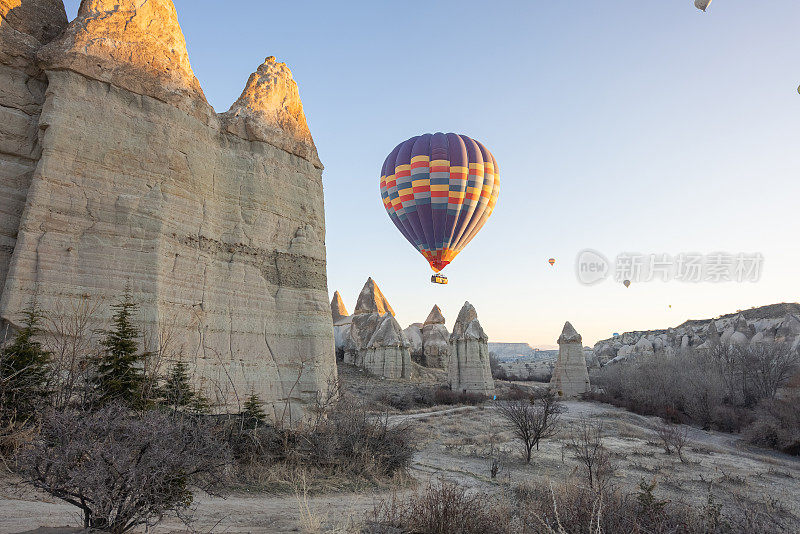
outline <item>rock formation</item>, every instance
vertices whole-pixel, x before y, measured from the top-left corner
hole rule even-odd
[[[647,356],[652,354],[670,356],[681,350],[710,350],[719,345],[744,347],[773,342],[785,343],[796,350],[800,349],[800,303],[781,303],[740,311],[713,319],[687,321],[677,327],[664,330],[629,332],[596,343],[592,351],[602,364],[620,361],[633,357]],[[648,350],[651,343],[654,350]]]
[[[410,344],[409,348],[412,360],[421,365],[425,365],[423,347],[423,342],[422,333],[423,323],[413,323],[403,330],[403,332]]]
[[[434,305],[425,322],[422,328],[422,348],[424,359],[424,366],[446,369],[448,364],[450,351],[449,342],[450,335],[445,325],[445,320],[438,305]]]
[[[362,368],[377,376],[389,378],[411,378],[411,361],[408,341],[395,317],[391,307],[371,277],[365,284],[359,296],[354,314],[351,318],[349,334],[344,343],[343,358],[345,362]]]
[[[342,359],[344,354],[344,348],[346,340],[349,336],[352,319],[348,314],[341,297],[338,291],[336,291],[331,302],[331,310],[333,323],[334,341],[337,358]]]
[[[0,113],[4,113],[0,135],[0,189],[0,276],[6,279],[0,300],[0,318],[13,324],[34,297],[42,310],[57,310],[59,303],[85,297],[100,303],[104,319],[126,283],[141,308],[140,321],[152,344],[169,327],[172,351],[192,360],[200,387],[222,406],[237,410],[243,397],[253,391],[270,407],[274,416],[293,421],[335,373],[334,344],[327,302],[321,165],[307,128],[295,82],[286,66],[269,58],[253,73],[242,95],[227,113],[217,115],[207,102],[191,68],[173,4],[168,0],[83,0],[76,18],[67,26],[60,2],[44,0],[0,2],[3,18],[0,27]]]
[[[67,17],[61,0],[0,0],[0,295],[4,283],[17,239],[20,222],[29,186],[41,152],[38,126],[47,87],[47,78],[36,64],[35,55],[38,50],[57,36],[67,25]]]
[[[466,302],[460,311],[449,339],[450,351],[448,366],[448,379],[450,387],[453,391],[482,394],[489,396],[494,396],[494,383],[491,372],[488,349],[488,338],[479,323],[475,309],[469,302]]]
[[[558,339],[559,353],[549,386],[560,396],[569,397],[574,397],[590,391],[590,384],[585,357],[583,353],[582,338],[570,323],[566,322]],[[652,343],[648,347],[652,353]]]

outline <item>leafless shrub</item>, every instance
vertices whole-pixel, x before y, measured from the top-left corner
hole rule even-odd
[[[799,367],[798,353],[782,343],[763,343],[748,347],[741,347],[719,344],[709,351],[684,350],[673,357],[655,357],[607,366],[596,374],[596,382],[603,390],[603,394],[593,395],[595,399],[613,403],[644,415],[657,415],[671,422],[682,423],[691,422],[707,429],[712,427],[724,431],[740,431],[752,425],[760,429],[759,434],[765,437],[776,424],[774,416],[757,407],[768,405],[775,400],[778,390],[787,384]],[[777,443],[777,438],[755,439],[753,441],[764,444]]]
[[[755,421],[748,426],[744,432],[746,439],[755,445],[772,448],[794,455],[800,455],[800,412],[797,407],[800,402],[800,398],[796,397],[784,399],[763,401],[756,410]]]
[[[141,525],[154,525],[168,512],[187,508],[192,502],[192,485],[211,492],[224,480],[223,473],[229,458],[226,447],[214,438],[207,427],[195,421],[174,419],[162,413],[150,411],[139,416],[118,405],[112,405],[95,412],[76,410],[52,411],[43,417],[40,436],[20,451],[17,460],[18,471],[26,482],[82,510],[85,526],[119,534]]]
[[[667,454],[672,454],[673,451],[677,453],[681,462],[685,461],[682,451],[688,441],[688,431],[687,427],[672,425],[668,423],[663,423],[657,430],[658,437],[662,440],[664,449]]]
[[[243,428],[236,419],[229,420],[224,426],[224,438],[230,445],[237,467],[237,478],[241,480],[249,479],[263,470],[277,470],[288,467],[287,472],[304,471],[316,471],[320,478],[342,475],[360,479],[383,479],[405,470],[409,465],[413,454],[412,437],[405,426],[390,426],[386,417],[375,417],[368,413],[365,405],[347,397],[343,397],[326,413],[326,417],[316,419],[309,424],[290,427],[263,425],[256,428]]]
[[[584,469],[589,488],[599,492],[606,489],[612,469],[608,450],[603,446],[603,422],[593,422],[583,416],[573,427],[570,439],[570,447],[575,458]]]
[[[450,482],[430,483],[421,494],[411,496],[408,500],[402,501],[395,496],[390,500],[379,502],[367,515],[365,532],[372,534],[408,532],[436,534],[501,534],[509,532],[508,525],[510,513],[493,498],[483,493],[467,494],[463,489]]]
[[[540,440],[555,436],[560,430],[560,415],[563,410],[558,398],[552,391],[543,391],[528,398],[501,402],[497,407],[499,413],[504,419],[514,435],[523,445],[526,463],[530,463],[533,448],[538,449]]]
[[[53,404],[56,409],[62,409],[73,404],[85,407],[89,404],[91,396],[92,360],[96,357],[98,349],[96,335],[101,325],[98,318],[103,303],[102,299],[91,299],[87,294],[77,297],[57,301],[52,310],[48,310],[44,315],[45,333],[43,344],[53,356],[53,372],[50,385],[53,392]]]

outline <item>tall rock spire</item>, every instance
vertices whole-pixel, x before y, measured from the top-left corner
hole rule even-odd
[[[208,107],[202,89],[191,68],[185,42],[173,3],[169,0],[83,0],[77,15],[60,37],[42,49],[38,56],[44,67],[51,70],[72,70],[94,79],[105,81],[138,94],[150,96],[185,109],[192,106],[185,100],[195,100]]]
[[[266,142],[303,158],[320,168],[322,167],[305,116],[297,85],[289,68],[270,55],[250,77],[240,97],[223,116],[228,125],[228,130],[236,133],[241,136]]]
[[[451,389],[455,391],[480,394],[490,396],[494,395],[494,383],[491,373],[488,350],[488,337],[483,330],[478,320],[476,309],[466,301],[459,313],[449,340],[448,373],[448,379]]]
[[[590,385],[587,367],[582,345],[582,338],[568,320],[564,326],[558,339],[559,349],[558,358],[550,382],[550,386],[560,396],[573,397],[589,391]]]
[[[373,313],[377,313],[381,314],[390,313],[393,317],[395,314],[393,310],[373,279],[370,276],[362,289],[357,301],[354,315]]]
[[[340,294],[337,290],[335,292],[331,302],[331,310],[333,322],[335,324],[339,323],[344,320],[349,319],[349,315],[344,304]]]

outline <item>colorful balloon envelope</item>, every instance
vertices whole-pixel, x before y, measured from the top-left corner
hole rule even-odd
[[[464,135],[449,133],[437,133],[415,136],[397,145],[384,162],[380,182],[380,191],[384,206],[392,221],[405,238],[423,255],[435,272],[439,272],[455,258],[483,227],[496,205],[499,191],[499,166],[490,151],[482,144]]]
[[[623,283],[627,289],[629,287],[631,283],[629,279],[628,281],[627,279],[623,281]]]
[[[556,260],[554,258],[550,258],[548,261],[548,262],[552,267],[555,264]]]

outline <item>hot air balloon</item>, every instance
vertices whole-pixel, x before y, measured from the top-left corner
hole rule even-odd
[[[712,2],[712,0],[694,0],[694,4],[696,8],[705,12],[708,7]]]
[[[499,166],[493,156],[483,144],[464,135],[452,133],[437,133],[415,136],[397,145],[384,161],[380,182],[380,191],[384,206],[391,220],[404,237],[424,256],[435,273],[440,273],[474,237],[487,221],[497,202],[499,190]],[[431,279],[438,283],[440,276]]]
[[[548,261],[548,262],[552,267],[555,264],[556,260],[554,258],[550,258]]]
[[[631,283],[629,279],[628,281],[627,279],[623,281],[623,283],[627,289],[629,287]]]

